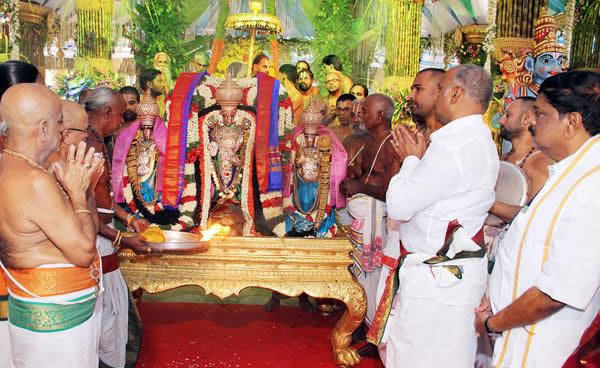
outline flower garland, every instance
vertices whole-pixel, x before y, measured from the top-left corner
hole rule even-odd
[[[253,223],[253,207],[249,200],[251,195],[250,181],[252,170],[252,158],[254,150],[254,145],[256,122],[255,117],[249,112],[238,109],[234,120],[236,126],[242,126],[245,119],[251,122],[247,134],[247,143],[245,149],[245,154],[241,176],[241,207],[244,218],[243,236],[247,236],[251,234]],[[200,143],[200,150],[202,151],[200,159],[205,173],[210,170],[210,174],[202,176],[202,199],[200,229],[207,229],[210,207],[212,200],[212,195],[213,185],[211,180],[216,171],[212,164],[213,159],[206,148],[210,142],[209,133],[209,127],[205,122],[213,119],[217,121],[217,125],[222,122],[223,118],[218,110],[214,110],[201,117],[202,121],[199,128],[202,130],[202,140]]]
[[[496,37],[496,29],[497,25],[496,21],[497,13],[497,4],[498,0],[489,0],[488,7],[488,26],[486,32],[486,36],[483,43],[483,50],[489,54],[493,52],[494,48],[493,41]]]

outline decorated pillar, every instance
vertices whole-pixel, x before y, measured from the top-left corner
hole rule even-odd
[[[387,54],[386,61],[386,75],[413,77],[419,72],[420,50],[420,38],[423,0],[397,0],[390,4],[387,18],[386,45]]]
[[[45,67],[45,59],[43,51],[47,40],[47,36],[48,28],[46,22],[49,8],[33,3],[22,1],[19,3],[20,33],[19,48],[20,56],[28,62],[37,66],[42,72]]]
[[[114,0],[76,0],[75,3],[78,20],[77,39],[78,56],[88,58],[110,59],[112,51],[112,23]]]
[[[532,38],[534,34],[534,23],[540,13],[541,9],[548,7],[548,0],[497,0],[497,19],[496,17],[497,28],[496,33],[499,38],[507,37]]]
[[[571,66],[574,68],[587,68],[600,69],[600,2],[596,1],[578,2],[577,3],[577,10],[573,9],[575,16],[572,40],[567,46],[571,45]],[[575,0],[567,0],[566,9],[570,10],[575,7]]]

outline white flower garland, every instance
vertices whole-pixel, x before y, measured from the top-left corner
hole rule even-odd
[[[483,43],[483,49],[490,55],[494,50],[493,40],[496,38],[496,29],[497,25],[496,21],[497,13],[497,0],[489,0],[488,5],[488,26],[486,32],[486,36]]]
[[[216,102],[208,85],[208,83],[205,83],[200,85],[196,88],[195,93],[196,94],[204,99],[204,104],[203,108],[206,108],[211,106],[215,104]]]
[[[192,144],[198,143],[200,140],[199,132],[198,119],[198,115],[197,113],[193,113],[191,118],[188,121],[187,145],[188,147]],[[187,176],[187,171],[186,174]]]
[[[243,236],[250,235],[250,231],[252,227],[252,217],[249,211],[248,205],[249,193],[249,181],[251,177],[250,169],[252,154],[254,149],[254,145],[256,124],[255,118],[248,112],[238,109],[235,118],[236,125],[240,126],[244,119],[246,119],[251,122],[246,150],[245,149],[246,156],[244,159],[244,165],[242,173],[241,209],[245,219],[243,230]],[[205,173],[202,177],[204,189],[202,195],[201,219],[200,226],[203,230],[207,228],[208,219],[211,200],[211,191],[212,187],[211,174],[206,172],[212,168],[212,161],[210,153],[207,148],[210,141],[208,124],[205,123],[212,119],[216,120],[218,125],[222,123],[223,118],[219,110],[208,113],[205,117],[201,127],[204,147],[204,153],[202,158]]]

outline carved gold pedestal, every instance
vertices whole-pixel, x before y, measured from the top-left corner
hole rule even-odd
[[[351,335],[363,320],[366,312],[366,296],[364,290],[347,269],[352,263],[349,253],[352,248],[347,239],[286,239],[262,237],[228,237],[211,239],[208,252],[192,254],[162,254],[136,255],[127,249],[121,252],[121,269],[132,291],[140,287],[151,294],[187,285],[196,285],[204,288],[207,294],[211,293],[222,299],[231,295],[238,295],[243,288],[254,287],[266,288],[288,296],[297,296],[304,292],[313,297],[337,299],[345,303],[347,309],[332,331],[331,338],[334,359],[336,364],[349,367],[360,360],[356,350],[350,347]]]

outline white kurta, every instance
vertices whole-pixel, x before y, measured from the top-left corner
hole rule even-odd
[[[99,348],[99,357],[106,364],[114,368],[123,368],[126,361],[126,346],[128,339],[128,292],[126,283],[121,273],[120,268],[107,274],[103,274],[104,289],[101,332]],[[112,245],[112,241],[102,236],[98,235],[97,240],[98,249],[101,256],[110,255],[116,251]]]
[[[498,155],[489,130],[484,123],[481,115],[472,115],[451,122],[431,135],[431,143],[422,159],[412,156],[406,158],[399,173],[392,178],[386,195],[388,217],[402,221],[399,228],[400,239],[406,251],[414,253],[407,257],[399,271],[399,288],[394,309],[388,321],[384,336],[385,362],[387,367],[434,367],[438,366],[462,368],[473,367],[475,359],[476,336],[473,324],[474,317],[473,308],[478,305],[485,290],[487,275],[487,258],[466,259],[445,263],[462,267],[463,279],[458,279],[440,265],[425,265],[424,261],[434,256],[443,246],[449,221],[457,220],[462,225],[467,237],[472,237],[480,230],[495,197],[494,188],[497,179],[499,163]]]
[[[494,352],[495,367],[510,367],[545,368],[560,367],[577,346],[584,331],[590,324],[600,309],[600,245],[600,197],[597,192],[600,187],[600,138],[596,137],[587,141],[576,153],[549,167],[549,179],[531,204],[515,218],[499,247],[489,287],[489,295],[493,311],[498,312],[531,287],[536,287],[554,299],[565,304],[564,308],[533,326],[516,328],[506,332],[496,341]],[[527,330],[535,332],[530,335]]]

